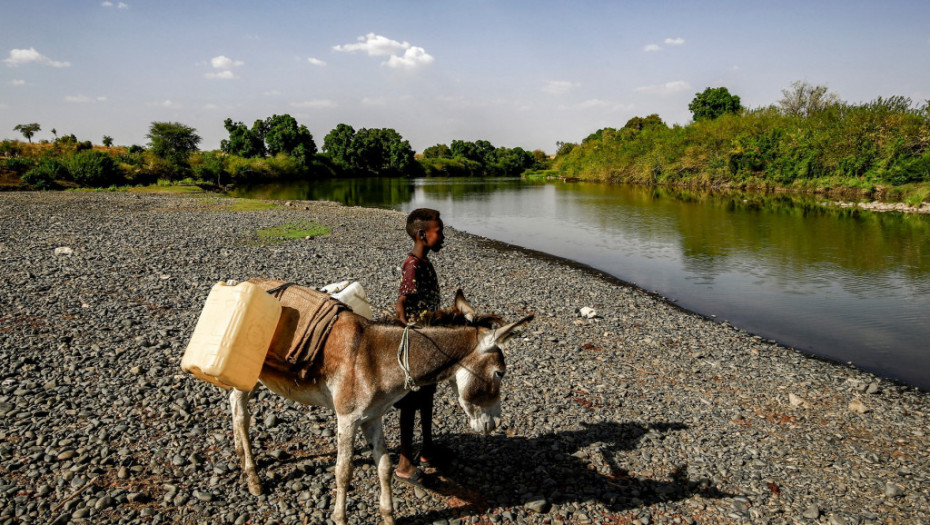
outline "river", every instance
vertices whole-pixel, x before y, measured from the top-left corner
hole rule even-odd
[[[356,179],[287,183],[236,189],[233,196],[275,199],[331,200],[349,205],[384,207],[407,211],[420,207],[439,208],[448,227],[577,261],[666,297],[683,307],[817,356],[850,364],[930,391],[930,216],[823,208],[815,199],[766,194],[723,195],[596,183],[530,182],[512,178],[467,179],[433,178],[428,179]]]

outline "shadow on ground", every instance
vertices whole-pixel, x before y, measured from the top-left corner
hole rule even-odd
[[[708,480],[690,480],[684,464],[665,474],[665,479],[648,478],[629,472],[622,464],[622,452],[634,450],[642,437],[651,432],[662,434],[688,428],[681,423],[659,423],[647,424],[606,422],[586,425],[581,430],[557,432],[532,438],[510,437],[498,434],[490,436],[460,435],[443,436],[442,441],[455,453],[455,458],[445,467],[438,468],[427,480],[429,488],[445,500],[449,508],[411,516],[399,517],[398,524],[429,523],[439,520],[481,515],[494,508],[520,508],[545,497],[546,503],[541,510],[547,513],[550,504],[558,505],[561,509],[574,503],[597,502],[613,513],[667,501],[677,501],[698,494],[707,498],[729,497],[710,486]]]

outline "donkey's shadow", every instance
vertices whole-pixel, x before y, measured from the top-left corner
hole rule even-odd
[[[398,519],[398,523],[430,523],[434,521],[483,514],[496,507],[521,507],[544,497],[547,503],[539,510],[548,511],[549,504],[564,506],[593,500],[611,511],[616,512],[665,501],[676,501],[698,494],[710,498],[728,497],[703,480],[689,480],[686,464],[679,466],[664,475],[650,478],[635,475],[622,466],[616,455],[621,452],[634,450],[643,436],[650,432],[663,433],[686,429],[685,425],[678,423],[658,423],[648,424],[605,422],[593,424],[584,423],[581,430],[556,432],[531,438],[509,437],[499,434],[486,437],[467,434],[441,436],[457,457],[429,477],[427,486],[446,500],[450,508]]]

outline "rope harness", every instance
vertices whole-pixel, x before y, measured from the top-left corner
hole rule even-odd
[[[405,375],[404,389],[418,392],[420,388],[415,382],[414,378],[410,375],[409,360],[410,348],[409,337],[410,325],[405,325],[398,350],[398,362]]]

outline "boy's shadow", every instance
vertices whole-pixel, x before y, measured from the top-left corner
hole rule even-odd
[[[425,523],[480,514],[497,507],[521,507],[545,497],[546,504],[534,510],[548,512],[551,503],[561,508],[570,504],[594,501],[615,512],[665,501],[676,501],[698,494],[710,498],[729,497],[713,488],[707,480],[696,481],[689,479],[686,465],[679,466],[662,476],[648,478],[632,474],[620,464],[616,456],[620,452],[633,450],[644,435],[651,432],[660,434],[688,428],[679,422],[646,424],[605,422],[585,425],[583,430],[557,432],[531,438],[509,437],[498,434],[486,437],[469,434],[444,436],[443,440],[457,457],[428,478],[428,487],[445,499],[450,508],[398,519],[398,523]]]

